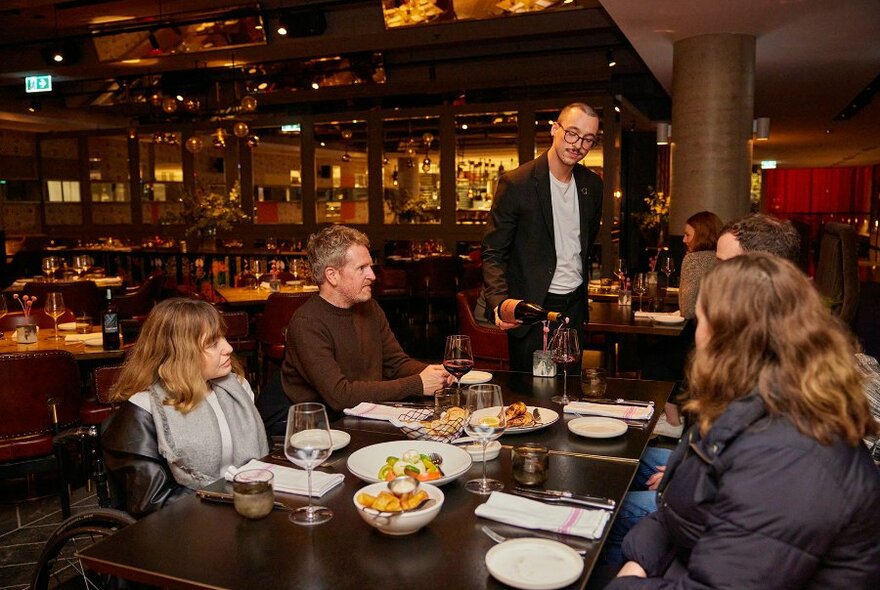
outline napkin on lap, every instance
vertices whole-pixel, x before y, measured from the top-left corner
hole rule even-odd
[[[595,510],[559,505],[550,505],[537,501],[497,491],[491,494],[488,501],[478,506],[474,512],[477,516],[524,528],[541,530],[593,539],[600,538],[612,512],[601,510]]]
[[[400,416],[408,412],[414,408],[395,407],[390,405],[385,405],[368,402],[360,402],[356,407],[343,409],[344,414],[363,418],[388,421],[392,421],[399,420]],[[425,414],[433,413],[433,409],[432,411]]]
[[[274,474],[273,486],[275,491],[308,496],[308,483],[306,471],[264,462],[255,459],[238,468],[229,467],[223,477],[228,481],[232,481],[233,477],[240,471],[251,469],[264,469],[270,471]],[[312,470],[312,485],[311,496],[320,497],[335,487],[343,483],[344,475],[339,473],[331,474]]]
[[[650,420],[654,412],[654,406],[645,407],[621,404],[581,402],[572,402],[564,407],[564,412],[617,418],[635,420]]]

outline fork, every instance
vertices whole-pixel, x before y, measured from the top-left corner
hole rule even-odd
[[[639,429],[643,429],[647,428],[648,422],[644,421],[622,418],[613,418],[623,422],[628,425],[628,427]],[[589,414],[575,413],[579,417],[591,417],[595,415]]]
[[[497,543],[502,543],[510,539],[506,537],[501,535],[492,529],[487,526],[482,526],[481,529],[488,537]],[[587,551],[583,549],[579,549],[572,547],[579,555],[584,556],[586,555]]]

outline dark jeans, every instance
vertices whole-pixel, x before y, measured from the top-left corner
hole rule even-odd
[[[548,293],[545,299],[541,304],[546,310],[560,312],[564,316],[569,318],[569,326],[578,329],[579,342],[582,348],[584,341],[584,326],[587,320],[587,311],[586,294],[583,284],[570,293],[561,295]],[[529,327],[525,335],[514,334],[508,333],[508,339],[511,370],[532,372],[533,351],[543,349],[543,324],[539,322]],[[569,367],[569,372],[573,373],[580,370],[580,354],[576,363]],[[554,329],[559,325],[552,325],[547,340],[548,345]]]

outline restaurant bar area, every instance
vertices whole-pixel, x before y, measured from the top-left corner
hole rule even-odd
[[[91,588],[367,588],[406,583],[429,589],[880,588],[880,100],[880,7],[872,0],[776,2],[674,0],[653,5],[615,0],[12,0],[0,3],[5,32],[0,42],[0,298],[0,590]]]

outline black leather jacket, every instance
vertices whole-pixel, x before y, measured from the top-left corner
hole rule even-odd
[[[176,482],[165,459],[159,453],[155,427],[152,416],[142,408],[130,402],[126,402],[104,422],[101,443],[110,483],[112,501],[116,507],[126,511],[136,518],[140,518],[194,491]]]

